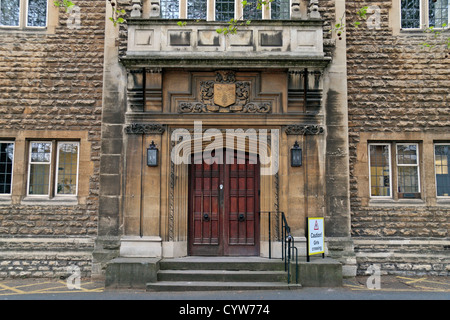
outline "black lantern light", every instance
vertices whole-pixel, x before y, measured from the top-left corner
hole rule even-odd
[[[298,167],[302,166],[302,150],[299,145],[297,141],[296,141],[294,145],[291,149],[291,166],[294,167]]]
[[[147,165],[153,167],[159,166],[158,165],[158,155],[159,151],[154,143],[154,141],[153,140],[148,149],[147,150]]]

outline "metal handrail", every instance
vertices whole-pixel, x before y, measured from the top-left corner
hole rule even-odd
[[[298,249],[295,245],[295,241],[293,237],[290,232],[290,228],[287,222],[284,212],[274,211],[260,211],[259,214],[263,213],[268,214],[268,223],[269,255],[269,259],[272,259],[271,246],[272,248],[271,218],[271,214],[275,213],[279,216],[281,216],[281,241],[282,249],[281,253],[282,255],[282,259],[285,263],[285,270],[288,274],[287,280],[289,285],[290,281],[291,256],[295,256],[295,270],[296,274],[295,279],[298,285]]]

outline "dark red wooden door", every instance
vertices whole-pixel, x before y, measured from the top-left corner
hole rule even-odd
[[[189,255],[259,255],[259,164],[253,162],[248,155],[234,151],[230,153],[224,152],[224,164],[213,162],[198,164],[193,163],[190,167],[189,204]]]

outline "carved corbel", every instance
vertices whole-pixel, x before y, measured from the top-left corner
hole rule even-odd
[[[131,17],[136,18],[141,18],[142,16],[142,5],[141,0],[132,0],[132,6]]]
[[[300,4],[300,0],[292,0],[291,7],[291,19],[301,19]]]
[[[308,17],[311,19],[320,19],[321,17],[320,13],[319,12],[318,0],[310,0],[308,11]]]
[[[150,18],[159,18],[160,16],[160,1],[158,0],[150,0]]]

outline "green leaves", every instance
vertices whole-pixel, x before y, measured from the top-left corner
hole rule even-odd
[[[69,12],[69,9],[73,7],[74,5],[74,3],[68,0],[64,0],[62,1],[55,1],[53,2],[56,7],[62,7],[66,9],[66,12]]]
[[[442,28],[437,28],[434,26],[429,27],[424,30],[424,33],[431,34],[432,38],[432,42],[424,42],[420,43],[421,48],[426,48],[433,49],[437,47],[445,47],[446,49],[450,49],[450,37],[447,36],[447,38],[443,37],[442,32],[448,27],[447,23],[443,23],[441,27]]]
[[[117,5],[113,0],[109,0],[110,3],[112,7],[112,15],[113,16],[109,17],[110,22],[111,20],[116,28],[117,24],[121,24],[121,23],[125,22],[125,19],[119,16],[124,14],[127,12],[123,9],[119,9]]]

